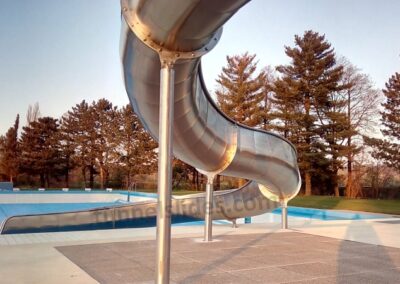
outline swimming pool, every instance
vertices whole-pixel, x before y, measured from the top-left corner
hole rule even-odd
[[[112,192],[96,191],[87,192],[86,191],[68,191],[70,192],[54,191],[39,192],[37,191],[3,192],[0,193],[0,223],[8,217],[19,215],[27,215],[51,213],[74,211],[86,210],[104,207],[108,207],[120,205],[128,203],[128,193],[125,191],[116,191]],[[154,200],[154,194],[138,193],[129,193],[129,203],[144,201],[149,200]]]
[[[300,207],[296,207],[288,206],[288,216],[292,217],[296,217],[312,219],[325,220],[329,221],[330,220],[353,220],[374,219],[386,218],[389,216],[381,214],[352,212],[346,211],[330,210],[307,208]],[[281,208],[278,208],[274,210],[271,213],[281,215]]]
[[[125,191],[115,191],[111,192],[97,191],[86,192],[84,191],[72,191],[68,192],[54,191],[41,192],[35,191],[27,191],[23,192],[0,193],[0,224],[10,216],[26,215],[30,215],[88,210],[107,207],[114,211],[114,207],[128,203],[128,193]],[[336,220],[356,220],[386,218],[392,216],[380,214],[316,209],[296,207],[288,207],[288,214],[291,220],[321,220],[325,221]],[[129,218],[122,221],[111,221],[93,223],[89,222],[84,225],[74,226],[68,226],[62,225],[55,228],[50,228],[43,231],[93,230],[98,229],[145,227],[152,227],[156,225],[156,219],[153,214],[153,217]],[[172,216],[172,222],[174,226],[200,226],[204,225],[204,221],[196,218],[181,215],[179,216]],[[280,219],[281,209],[279,208],[267,213],[252,218],[252,223],[263,223],[268,222],[279,223]],[[132,192],[130,194],[129,203],[133,203],[148,200],[155,200],[157,195],[153,193]],[[230,224],[230,222],[223,220],[217,220],[213,224]],[[38,229],[25,232],[39,232],[43,230]],[[238,219],[238,224],[245,223],[243,219]],[[19,233],[18,230],[13,233]]]

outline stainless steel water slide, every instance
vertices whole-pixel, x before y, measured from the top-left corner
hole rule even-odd
[[[123,14],[121,38],[121,52],[126,89],[132,106],[146,128],[156,140],[159,136],[160,80],[161,60],[173,61],[175,73],[174,85],[173,148],[174,155],[209,176],[211,181],[215,174],[244,178],[252,181],[235,190],[216,192],[212,210],[212,218],[233,220],[237,218],[258,215],[272,210],[280,205],[286,206],[286,202],[298,193],[301,183],[297,162],[296,150],[290,142],[273,133],[247,127],[232,120],[223,114],[214,103],[205,86],[200,65],[201,56],[211,50],[217,43],[222,33],[222,25],[248,1],[182,0],[121,0]],[[137,204],[75,212],[10,217],[2,224],[1,233],[63,229],[64,227],[77,228],[98,224],[115,224],[128,220],[153,217],[157,214],[157,202],[142,202]],[[172,199],[171,215],[204,218],[206,209],[205,194]]]

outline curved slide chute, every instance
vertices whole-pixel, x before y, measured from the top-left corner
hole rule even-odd
[[[173,154],[178,158],[195,167],[204,173],[226,175],[251,180],[240,189],[216,192],[213,203],[212,218],[232,220],[238,218],[257,215],[270,211],[294,197],[300,189],[301,180],[297,164],[297,152],[290,142],[276,134],[242,125],[230,119],[220,111],[213,101],[205,86],[199,59],[216,45],[222,33],[222,25],[249,1],[181,0],[121,0],[122,10],[121,53],[126,88],[131,104],[145,127],[155,139],[158,139],[159,127],[160,91],[160,58],[174,61],[175,77],[174,81]],[[9,217],[1,226],[1,233],[34,231],[59,230],[66,228],[85,228],[99,224],[115,224],[129,220],[147,218],[156,216],[157,202],[147,201],[136,204],[74,212]],[[172,199],[171,212],[173,216],[187,216],[197,218],[205,218],[205,198],[203,194]]]
[[[217,44],[222,31],[222,25],[248,1],[221,1],[205,0],[179,1],[163,0],[159,1],[121,0],[124,17],[122,31],[121,50],[125,83],[131,104],[147,130],[157,139],[159,131],[160,76],[161,60],[165,58],[174,60],[175,79],[174,84],[173,152],[176,157],[206,173],[215,173],[248,179],[258,184],[262,192],[274,201],[291,199],[298,193],[301,182],[297,164],[297,154],[293,145],[285,139],[273,133],[247,127],[232,120],[223,114],[214,103],[205,87],[200,66],[200,57]],[[241,191],[247,191],[244,186]]]

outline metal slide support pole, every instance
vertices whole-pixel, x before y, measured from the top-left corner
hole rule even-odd
[[[281,214],[282,219],[281,223],[282,229],[288,229],[288,217],[287,201],[285,200],[281,200],[281,207],[282,211]]]
[[[212,220],[213,200],[213,183],[215,175],[209,174],[207,176],[206,194],[205,205],[205,214],[204,241],[207,242],[211,242],[212,240]]]
[[[158,188],[157,221],[157,251],[156,274],[156,284],[165,284],[169,283],[170,269],[170,255],[171,233],[171,200],[172,178],[172,138],[173,116],[174,90],[174,75],[173,62],[167,62],[162,60],[162,65],[160,73],[160,98],[159,133],[158,171]]]

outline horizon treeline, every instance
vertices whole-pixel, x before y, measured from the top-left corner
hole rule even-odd
[[[77,104],[59,119],[48,117],[40,117],[39,106],[29,107],[27,115],[27,125],[23,127],[20,137],[18,136],[19,120],[18,114],[15,123],[0,140],[0,164],[1,172],[9,181],[23,185],[33,186],[39,184],[42,188],[62,184],[66,187],[70,187],[70,178],[73,177],[75,186],[92,188],[97,187],[103,188],[111,186],[123,187],[128,188],[133,181],[133,177],[138,174],[151,173],[155,171],[157,162],[156,143],[144,129],[129,104],[119,109],[106,99],[100,99],[89,104],[85,100]]]
[[[217,104],[224,113],[239,123],[279,134],[291,142],[297,148],[299,165],[303,182],[302,191],[305,195],[318,194],[353,197],[380,197],[380,187],[399,187],[400,160],[400,76],[397,72],[388,81],[384,90],[378,90],[369,77],[343,57],[338,57],[325,36],[313,31],[306,31],[302,36],[296,35],[293,46],[285,46],[285,52],[291,63],[273,68],[268,66],[259,70],[256,55],[247,53],[240,55],[227,56],[227,63],[216,80],[218,84],[215,93]],[[134,175],[155,173],[157,166],[157,144],[144,129],[129,105],[118,108],[104,98],[90,104],[84,101],[76,105],[59,119],[48,117],[40,117],[38,106],[29,106],[26,125],[18,136],[19,116],[5,135],[0,137],[0,175],[12,182],[18,176],[18,184],[39,184],[43,187],[63,183],[69,188],[71,175],[74,183],[91,188],[96,185],[102,188],[109,186],[127,187],[132,183]],[[187,188],[200,188],[202,177],[193,167],[175,159],[173,173],[174,186],[191,181]],[[365,186],[372,188],[373,193],[363,192]],[[381,131],[382,139],[372,138]],[[217,177],[217,189],[221,178]]]

